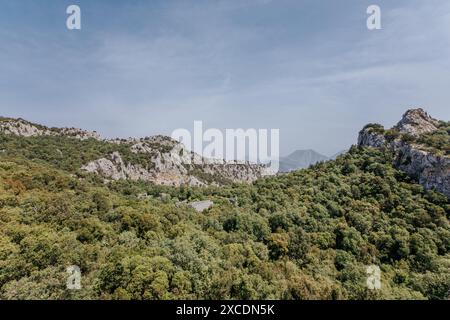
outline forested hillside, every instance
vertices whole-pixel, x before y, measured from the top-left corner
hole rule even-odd
[[[432,190],[427,191],[408,176],[392,167],[392,153],[371,148],[354,147],[336,160],[318,164],[311,168],[280,176],[261,179],[251,185],[237,184],[221,187],[157,186],[147,182],[122,180],[106,182],[98,176],[78,171],[80,159],[89,160],[98,155],[71,149],[71,139],[62,137],[15,140],[2,136],[0,159],[0,299],[327,299],[447,299],[450,291],[450,204],[447,197]],[[78,264],[82,273],[82,290],[66,290],[66,267]],[[381,290],[368,290],[366,283],[366,267],[373,264],[381,267]],[[211,208],[200,214],[182,201],[207,200],[215,202]],[[101,142],[90,140],[84,142],[92,153],[98,152],[98,148],[90,148],[89,144],[101,146]],[[68,151],[75,153],[70,157],[60,155]]]

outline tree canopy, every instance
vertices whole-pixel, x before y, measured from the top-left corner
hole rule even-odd
[[[120,181],[105,183],[97,176],[76,172],[80,161],[97,157],[102,146],[93,141],[82,142],[86,149],[76,151],[70,139],[57,138],[20,140],[1,136],[2,145],[9,151],[0,155],[0,298],[5,299],[447,299],[450,291],[450,203],[445,196],[434,191],[426,191],[403,173],[393,168],[391,156],[387,151],[355,147],[335,160],[318,164],[308,169],[259,180],[252,185],[238,184],[221,187],[198,188],[158,186],[144,182]],[[66,267],[71,265],[80,266],[82,290],[66,290]],[[381,290],[369,290],[366,284],[368,265],[377,265],[381,270]],[[200,214],[181,201],[212,199],[214,206]],[[58,156],[57,150],[74,153],[72,158]]]

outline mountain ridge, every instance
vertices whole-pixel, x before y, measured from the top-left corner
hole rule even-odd
[[[286,156],[280,158],[280,173],[285,173],[307,168],[320,162],[332,160],[336,159],[339,156],[347,152],[349,150],[343,150],[334,154],[331,156],[327,156],[322,154],[318,152],[313,149],[299,149]]]
[[[322,161],[326,161],[330,159],[330,158],[326,156],[319,153],[312,149],[307,149],[303,150],[301,149],[293,152],[287,156],[280,158],[280,172],[290,172],[295,170],[307,168],[310,166]]]
[[[139,180],[164,185],[175,185],[205,186],[211,184],[220,184],[237,182],[250,183],[259,178],[275,174],[268,166],[260,164],[254,164],[247,162],[229,161],[205,158],[191,151],[187,150],[183,144],[167,136],[158,135],[142,138],[124,138],[104,139],[95,131],[91,131],[75,128],[50,128],[21,119],[5,118],[0,118],[0,130],[3,134],[26,138],[68,138],[67,143],[75,145],[86,143],[98,144],[98,148],[107,149],[100,157],[81,163],[78,169],[101,176],[106,180]],[[124,159],[124,153],[128,154],[128,159]]]

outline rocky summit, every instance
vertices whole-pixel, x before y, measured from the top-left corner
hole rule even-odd
[[[416,109],[411,109],[406,112],[398,123],[395,127],[398,131],[416,136],[420,136],[421,134],[433,132],[438,129],[439,121],[434,119],[426,112],[421,108]]]
[[[385,130],[383,126],[378,124],[369,124],[359,133],[358,142],[358,146],[365,146],[390,149],[394,155],[394,166],[403,171],[418,181],[426,190],[430,190],[434,189],[450,197],[450,173],[449,126],[447,122],[437,120],[428,115],[422,108],[408,110],[400,121],[391,129]]]

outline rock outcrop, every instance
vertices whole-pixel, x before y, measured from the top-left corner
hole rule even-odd
[[[416,146],[405,143],[401,143],[396,146],[396,153],[395,166],[414,178],[427,190],[434,189],[450,197],[450,157],[446,156],[437,156],[429,152],[422,150]]]
[[[107,158],[102,158],[91,162],[80,168],[84,171],[97,174],[105,178],[113,180],[127,180],[138,181],[138,180],[150,182],[160,185],[167,185],[178,186],[182,185],[199,186],[203,186],[206,184],[194,176],[190,175],[188,171],[182,166],[163,167],[159,166],[149,169],[137,164],[126,163],[118,152],[114,152]],[[160,164],[161,162],[161,158],[157,158]]]
[[[368,125],[359,133],[358,142],[358,146],[368,146],[378,148],[387,148],[393,151],[394,155],[394,166],[416,179],[426,190],[434,189],[450,197],[450,156],[443,154],[438,154],[431,152],[423,145],[414,142],[410,142],[401,138],[401,134],[407,134],[415,137],[419,137],[423,134],[432,132],[438,130],[439,121],[431,117],[422,109],[414,109],[406,111],[399,123],[393,128],[400,136],[392,139],[386,139],[384,128],[380,125]]]
[[[437,130],[437,128],[439,121],[429,116],[421,107],[417,109],[411,109],[407,111],[399,122],[394,128],[401,132],[410,134],[414,136],[419,136],[425,133],[429,133]]]
[[[267,166],[247,163],[242,164],[235,162],[226,162],[222,160],[204,158],[194,153],[189,151],[180,143],[167,137],[155,136],[146,141],[134,144],[130,148],[133,153],[141,153],[148,157],[148,161],[149,165],[147,167],[137,164],[126,163],[118,152],[115,152],[106,158],[102,158],[91,162],[82,167],[82,170],[100,175],[108,179],[115,180],[125,179],[146,181],[161,185],[170,185],[177,186],[181,185],[200,186],[204,186],[210,184],[220,184],[220,181],[225,182],[240,182],[249,183],[253,182],[259,178],[273,174]],[[158,142],[164,141],[163,147]]]
[[[98,133],[75,128],[50,128],[40,125],[34,124],[25,120],[21,119],[16,119],[0,118],[0,131],[6,134],[12,134],[25,137],[46,136],[63,136],[70,137],[81,140],[84,140],[92,138],[98,140],[102,140]]]
[[[358,145],[363,146],[370,146],[376,148],[380,148],[386,145],[386,140],[384,136],[384,134],[379,131],[379,127],[376,127],[372,125],[368,125],[359,133],[358,140]]]

